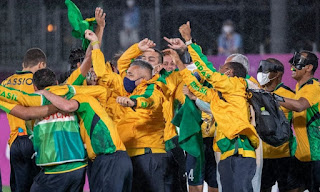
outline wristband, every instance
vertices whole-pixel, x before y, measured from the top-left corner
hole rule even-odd
[[[285,102],[284,97],[280,96],[276,94],[273,94],[274,97],[276,101],[281,102]]]
[[[90,44],[93,46],[100,43],[98,40],[93,42]]]
[[[192,37],[190,40],[185,42],[185,43],[187,46],[193,43],[192,41]]]

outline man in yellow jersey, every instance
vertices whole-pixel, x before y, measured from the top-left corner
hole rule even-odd
[[[320,187],[320,132],[319,128],[320,124],[319,103],[320,84],[317,79],[314,78],[314,74],[318,67],[318,58],[314,53],[307,51],[302,51],[298,53],[295,53],[290,61],[293,79],[297,80],[296,89],[296,93],[294,99],[279,97],[280,105],[288,109],[293,111],[293,124],[296,135],[297,143],[297,148],[295,156],[300,162],[301,170],[300,177],[301,175],[301,180],[305,182],[305,187],[310,191],[319,191]]]
[[[166,124],[164,132],[164,139],[167,153],[170,160],[170,166],[167,178],[167,187],[172,190],[179,191],[186,191],[185,164],[183,156],[184,156],[183,150],[179,147],[177,133],[176,128],[171,122],[172,117],[173,119],[174,102],[178,100],[180,104],[184,102],[184,96],[182,93],[182,85],[180,91],[178,91],[180,85],[182,81],[181,77],[177,70],[172,71],[168,72],[162,68],[163,58],[163,53],[153,47],[157,45],[151,40],[146,38],[139,42],[133,45],[124,52],[118,61],[118,66],[119,72],[123,79],[125,72],[128,68],[132,60],[140,57],[151,64],[153,68],[153,75],[159,74],[161,78],[171,92],[169,101],[164,103],[165,114]]]
[[[117,102],[122,104],[125,107],[119,107],[112,103],[113,108],[110,111],[107,105],[107,112],[112,114],[113,119],[117,125],[119,133],[127,148],[128,154],[132,157],[133,165],[136,169],[133,183],[133,190],[137,191],[141,190],[141,186],[146,185],[145,190],[150,186],[150,190],[156,191],[165,189],[162,184],[153,183],[150,179],[155,178],[161,183],[165,177],[162,173],[166,173],[166,162],[163,137],[163,131],[165,124],[162,104],[166,99],[161,91],[167,92],[166,88],[162,82],[158,81],[160,75],[155,75],[151,80],[153,68],[150,64],[142,60],[134,61],[129,69],[124,71],[120,69],[120,74],[124,75],[124,80],[119,76],[106,67],[104,61],[104,57],[97,44],[93,46],[92,56],[93,66],[98,77],[98,84],[106,87],[110,90],[112,98],[107,98],[108,102],[115,96],[122,96],[117,98]],[[147,171],[144,167],[137,169],[142,160],[146,161],[149,159],[154,159],[152,166],[161,166],[161,169],[151,172]],[[131,102],[132,99],[137,102],[137,109],[123,108],[128,106],[121,101]],[[92,35],[91,43],[94,43],[97,39],[93,32],[89,30],[85,32]],[[152,132],[146,128],[151,126],[154,127]],[[155,175],[150,178],[142,174]],[[132,130],[137,134],[131,135]],[[146,114],[151,111],[152,116]],[[130,99],[125,96],[132,96]],[[131,123],[135,121],[135,126]],[[141,113],[143,118],[140,119]],[[148,166],[148,163],[143,166]],[[149,72],[151,72],[149,77]],[[128,122],[130,126],[128,127]],[[141,173],[139,174],[139,169]]]
[[[226,58],[225,63],[230,62],[236,62],[240,63],[246,68],[247,72],[246,78],[245,78],[248,84],[248,88],[251,89],[260,89],[260,86],[257,80],[253,77],[249,75],[250,68],[250,64],[248,58],[244,55],[237,53],[233,53],[235,54],[232,54]],[[263,164],[263,152],[262,141],[260,138],[260,143],[259,147],[255,150],[256,152],[256,160],[257,166],[255,175],[253,179],[253,186],[254,192],[259,192],[261,187],[261,179]],[[220,153],[216,153],[217,157],[219,154]],[[218,178],[218,182],[219,184],[219,180]],[[219,173],[218,176],[219,178]]]
[[[161,82],[157,81],[160,77],[157,75],[152,77],[152,67],[148,62],[141,60],[135,60],[130,66],[124,79],[124,87],[128,93],[132,93],[128,97],[124,96],[117,98],[117,102],[124,107],[126,107],[123,116],[117,125],[120,136],[126,147],[133,164],[133,191],[165,191],[165,173],[166,175],[168,161],[163,136],[164,138],[164,132],[165,122],[163,118],[163,102],[169,98],[163,94],[167,92],[165,85]]]
[[[45,90],[37,92],[42,94],[54,105],[61,110],[70,113],[74,112],[77,113],[80,122],[80,129],[83,141],[86,145],[87,151],[91,160],[93,161],[88,168],[88,174],[90,186],[90,190],[94,192],[98,191],[131,192],[132,178],[132,164],[128,155],[125,151],[125,147],[122,141],[115,126],[101,105],[98,100],[88,95],[75,95],[71,100],[67,100],[64,98],[51,93]]]
[[[26,122],[23,120],[8,114],[7,116],[8,118],[10,129],[10,137],[8,142],[10,146],[10,163],[11,169],[10,182],[10,186],[12,191],[29,191],[33,181],[34,176],[39,173],[39,168],[37,168],[34,162],[34,159],[31,158],[34,152],[31,140],[29,138],[27,131],[27,124],[31,129],[31,122]],[[22,71],[17,71],[16,74],[12,75],[2,82],[2,85],[20,90],[29,93],[33,93],[34,91],[32,80],[33,76],[33,73],[40,69],[45,68],[47,59],[46,56],[42,50],[38,48],[30,48],[25,54],[22,65]]]
[[[45,95],[56,105],[61,109],[68,112],[68,114],[55,114],[43,119],[46,120],[51,117],[54,119],[58,118],[61,123],[64,116],[68,117],[72,116],[72,112],[76,110],[76,112],[80,120],[80,133],[82,137],[82,141],[86,144],[87,149],[90,159],[95,160],[91,169],[90,185],[92,191],[108,190],[117,191],[131,191],[132,168],[130,159],[126,153],[124,145],[121,141],[116,129],[101,105],[97,100],[89,95],[75,96],[70,102],[62,98],[44,91],[38,91]],[[55,166],[50,166],[48,162],[42,165],[44,169],[36,178],[32,187],[32,191],[37,191],[48,190],[56,185],[59,191],[70,190],[82,190],[84,176],[82,166],[78,167],[74,167],[79,160],[70,158],[68,162],[64,162],[59,159]],[[46,70],[39,70],[34,76],[34,84],[41,89],[54,84],[56,81],[54,73],[48,69]],[[73,148],[68,146],[68,135],[65,135],[65,139],[53,142],[65,142],[64,149],[57,150],[65,153],[64,150],[68,149],[68,154],[73,154],[77,156],[72,149],[76,146],[79,146],[75,132],[73,132]],[[37,138],[38,129],[42,128],[36,125],[34,138]],[[89,86],[82,89],[91,89],[93,91],[98,87]],[[35,146],[42,146],[38,139],[35,139]],[[63,184],[59,185],[59,179],[67,180]],[[37,158],[42,158],[41,151],[37,150],[38,153]],[[12,89],[5,92],[17,95]],[[107,179],[110,182],[105,182],[106,177],[110,178],[111,174],[113,179]],[[67,131],[65,126],[57,126],[64,128],[60,131]],[[24,101],[19,95],[16,100]],[[45,149],[49,153],[50,145]],[[51,90],[55,88],[54,86],[47,89]],[[47,123],[44,122],[40,124],[43,126]],[[29,102],[32,105],[36,105],[36,103]],[[85,93],[87,92],[76,91],[79,93]],[[114,166],[116,161],[118,166]],[[41,159],[36,162],[44,161]],[[53,128],[48,129],[52,131]],[[62,172],[67,174],[61,174]]]
[[[191,37],[191,30],[189,21],[178,29],[188,45],[188,50],[195,64],[200,72],[200,76],[208,81],[213,87],[213,89],[209,89],[199,84],[191,74],[181,64],[178,59],[175,59],[185,82],[190,90],[199,98],[207,102],[211,102],[211,110],[215,119],[217,134],[214,141],[214,151],[221,151],[220,161],[218,165],[223,191],[253,191],[252,182],[256,167],[255,154],[255,149],[259,144],[259,139],[256,131],[249,121],[249,105],[246,99],[246,94],[247,84],[245,79],[246,71],[242,64],[235,63],[237,70],[231,71],[229,66],[226,63],[221,69],[219,74],[213,67],[209,69],[206,64],[207,58],[201,51],[200,47],[192,42]],[[234,77],[228,77],[226,74],[233,72]]]
[[[202,112],[202,118],[205,120],[201,126],[203,139],[203,145],[205,156],[205,162],[204,166],[201,171],[200,181],[194,182],[195,175],[194,177],[194,171],[196,167],[196,158],[186,153],[186,170],[189,187],[190,192],[203,191],[203,182],[206,181],[209,187],[209,192],[213,191],[217,191],[218,186],[216,176],[216,164],[214,155],[212,147],[213,143],[214,126],[212,126],[213,121],[212,120],[212,115],[210,109],[208,110],[204,110],[207,112]],[[168,46],[173,49],[178,50],[187,50],[187,47],[181,39],[177,38],[171,38],[163,37],[169,43]],[[177,91],[180,91],[187,95],[191,100],[197,100],[197,98],[189,91],[187,87],[185,87],[183,82],[181,82],[183,89],[181,90],[177,89]],[[198,81],[201,81],[200,77],[197,73],[199,72],[197,71],[193,73],[197,78]],[[163,52],[165,56],[170,57],[170,61],[173,62],[171,56],[167,52]],[[192,67],[189,65],[186,67],[193,72]],[[193,63],[194,67],[196,70],[196,67]],[[209,108],[210,108],[210,104],[208,104]],[[204,108],[199,108],[202,110]],[[175,64],[172,65],[176,66]]]
[[[261,182],[261,191],[265,192],[270,191],[273,185],[277,182],[279,187],[280,191],[299,191],[301,184],[298,173],[297,168],[297,159],[293,157],[296,147],[296,141],[291,131],[291,136],[289,141],[282,145],[278,147],[274,147],[263,142],[263,166]],[[294,98],[295,94],[296,93],[282,83],[282,78],[284,71],[284,67],[282,63],[276,59],[272,58],[270,58],[261,61],[257,73],[257,78],[261,86],[267,91],[272,92],[278,95],[289,98]],[[281,107],[289,121],[292,121],[292,111],[289,110],[283,107]]]
[[[33,144],[35,151],[34,157],[37,165],[43,167],[39,174],[35,177],[32,185],[30,191],[49,191],[53,190],[62,191],[79,191],[83,190],[84,180],[85,182],[86,160],[87,155],[80,134],[79,125],[75,114],[71,113],[61,113],[56,110],[53,114],[44,117],[45,112],[36,119],[35,122],[33,132]],[[55,75],[50,69],[41,69],[33,74],[33,81],[35,90],[42,89],[57,82]],[[23,104],[23,99],[19,101],[18,94],[12,93],[16,90],[10,89],[4,93],[17,96],[13,100],[20,104]],[[32,96],[36,97],[36,94],[29,94],[22,92],[22,95],[30,96],[30,100]],[[32,109],[38,111],[43,110],[38,108]],[[26,110],[21,113],[27,113],[29,110]],[[43,103],[46,103],[42,97]],[[33,105],[33,101],[29,101]],[[38,105],[42,105],[39,101]],[[11,108],[7,108],[6,112]],[[61,182],[62,179],[65,182]]]

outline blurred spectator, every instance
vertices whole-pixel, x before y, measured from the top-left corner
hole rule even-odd
[[[222,34],[219,35],[218,42],[218,54],[227,56],[234,53],[241,53],[242,49],[242,39],[240,35],[234,31],[234,25],[232,21],[231,20],[227,20],[223,23],[222,30]]]
[[[140,40],[139,35],[139,31],[138,31],[140,20],[140,14],[139,7],[135,5],[135,0],[127,0],[126,3],[128,7],[125,12],[124,16],[123,17],[123,28],[120,32],[120,42],[121,48],[125,50],[126,49],[133,44],[138,42]]]

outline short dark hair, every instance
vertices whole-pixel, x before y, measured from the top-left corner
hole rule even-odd
[[[85,57],[85,51],[83,49],[79,48],[71,50],[69,57],[69,61],[68,59],[70,66],[71,64],[71,70],[77,68],[77,63],[79,62],[81,63]]]
[[[45,69],[41,69],[35,72],[33,76],[33,83],[36,88],[37,86],[37,89],[41,90],[49,86],[55,85],[57,81],[55,73],[50,69],[48,68],[43,68]]]
[[[232,20],[230,19],[228,19],[224,21],[223,24],[224,25],[229,25],[234,26],[234,24]]]
[[[158,59],[159,59],[159,63],[161,63],[162,65],[163,61],[163,57],[164,57],[163,53],[159,50],[155,48],[153,48],[155,51],[156,52],[159,54]]]
[[[139,66],[140,68],[147,69],[150,73],[151,77],[152,75],[153,68],[151,64],[146,61],[139,59],[137,59],[133,61],[130,65],[131,66]]]
[[[111,66],[115,67],[116,69],[118,65],[117,64],[118,61],[121,56],[122,56],[123,52],[124,51],[120,51],[115,54],[114,55],[111,60],[110,62]]]
[[[245,78],[247,74],[247,70],[246,69],[241,63],[235,62],[229,62],[225,64],[229,64],[229,66],[233,71],[234,76],[239,77]]]
[[[277,72],[281,72],[284,73],[284,66],[283,63],[278,60],[274,58],[269,58],[265,60],[279,67],[276,68]],[[282,70],[283,68],[283,71],[280,70]]]
[[[307,64],[309,64],[313,65],[312,74],[314,74],[318,67],[318,57],[313,53],[309,51],[304,50],[299,53],[302,54],[300,53],[305,53],[307,54],[307,58],[308,62]]]
[[[46,63],[47,61],[47,59],[45,53],[39,48],[32,48],[28,49],[24,56],[23,61],[23,67],[31,67],[35,66],[39,63],[42,62]]]

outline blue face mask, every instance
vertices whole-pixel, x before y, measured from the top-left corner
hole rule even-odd
[[[141,78],[139,78],[135,80],[130,80],[129,78],[125,77],[123,81],[124,86],[125,90],[129,93],[132,93],[136,87],[135,82],[140,79]]]

